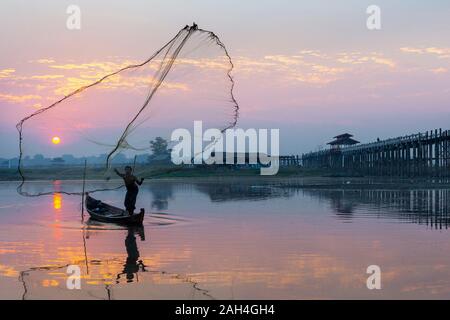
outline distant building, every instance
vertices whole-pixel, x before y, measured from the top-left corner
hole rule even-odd
[[[352,135],[348,133],[343,133],[345,134],[338,135],[334,137],[334,140],[328,143],[327,144],[331,146],[332,149],[339,149],[342,147],[348,146],[360,143],[359,141],[352,139],[353,135]]]

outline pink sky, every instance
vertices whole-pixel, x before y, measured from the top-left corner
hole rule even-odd
[[[295,154],[308,151],[326,143],[333,135],[346,131],[353,133],[359,141],[368,141],[442,127],[448,129],[450,93],[450,42],[448,38],[450,5],[441,1],[429,1],[426,6],[418,1],[411,1],[403,5],[378,0],[382,13],[382,30],[367,31],[365,9],[371,2],[351,1],[342,6],[330,1],[319,1],[315,3],[283,1],[214,2],[194,1],[189,5],[181,1],[158,1],[147,4],[135,1],[94,4],[88,1],[78,1],[82,15],[81,30],[71,31],[66,28],[66,9],[69,4],[41,0],[30,3],[23,1],[4,1],[0,13],[0,35],[4,42],[0,54],[0,105],[3,111],[0,121],[2,156],[17,156],[17,136],[14,126],[22,117],[53,102],[71,91],[127,64],[144,60],[169,39],[184,25],[196,21],[202,27],[218,34],[227,46],[235,64],[236,95],[241,107],[240,127],[279,128],[281,133],[281,152]],[[167,83],[173,93],[184,91],[185,82]],[[161,127],[172,129],[171,122]]]

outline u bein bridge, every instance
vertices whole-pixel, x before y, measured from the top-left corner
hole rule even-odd
[[[436,129],[426,132],[363,144],[351,138],[350,133],[336,136],[334,141],[328,143],[331,149],[308,153],[302,155],[302,165],[306,168],[327,168],[337,172],[379,176],[421,176],[444,177],[450,176],[450,139],[449,130]]]

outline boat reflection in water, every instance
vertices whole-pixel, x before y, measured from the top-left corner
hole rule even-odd
[[[83,231],[83,245],[84,253],[75,252],[61,260],[61,264],[56,264],[32,267],[20,273],[19,280],[23,289],[21,294],[22,300],[37,299],[86,299],[192,299],[212,299],[208,290],[202,289],[199,283],[184,274],[161,270],[161,266],[152,254],[142,255],[139,248],[141,242],[146,241],[144,226],[136,226],[124,227],[88,220]],[[68,277],[67,268],[72,265],[80,266],[81,272],[81,290],[68,290],[66,285]],[[114,232],[116,240],[119,232],[125,235],[123,242],[126,254],[120,253],[113,253],[109,250],[117,248],[109,236]],[[109,249],[101,246],[106,234]],[[145,265],[144,261],[148,261],[149,265]],[[98,252],[99,245],[102,252]],[[149,247],[147,243],[145,249]]]
[[[82,231],[84,254],[76,253],[69,263],[65,264],[33,267],[22,272],[19,278],[24,290],[22,296],[23,300],[36,298],[43,299],[57,297],[64,299],[84,299],[88,298],[101,299],[114,299],[115,292],[123,284],[138,282],[139,278],[138,273],[147,271],[144,263],[140,256],[136,237],[138,236],[141,241],[145,241],[145,231],[144,226],[132,226],[126,227],[126,234],[124,242],[126,253],[126,258],[122,253],[107,257],[99,257],[90,252],[96,241],[96,236],[100,237],[106,231],[111,232],[124,232],[123,227],[110,224],[105,224],[89,219]],[[67,290],[66,286],[67,276],[66,269],[71,265],[79,266],[81,270],[82,290]]]
[[[88,262],[87,254],[88,248],[86,248],[86,240],[105,228],[118,229],[117,231],[126,230],[126,234],[124,242],[126,253],[127,255],[122,268],[117,274],[115,278],[115,283],[119,284],[124,282],[129,283],[139,280],[138,272],[147,272],[146,267],[142,259],[140,259],[140,254],[137,242],[137,235],[141,241],[146,241],[145,233],[145,229],[144,225],[132,225],[124,227],[118,225],[101,223],[95,220],[89,219],[86,224],[88,225],[87,232],[83,239],[86,260]]]

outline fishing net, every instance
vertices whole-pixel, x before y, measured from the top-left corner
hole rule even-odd
[[[192,131],[194,121],[202,120],[203,129],[216,128],[223,131],[236,125],[239,107],[233,94],[234,82],[232,76],[233,63],[224,45],[213,32],[200,29],[195,25],[182,28],[172,39],[145,61],[125,65],[113,72],[101,75],[89,73],[89,68],[82,69],[84,80],[74,79],[68,80],[67,94],[59,100],[30,114],[18,123],[20,158],[18,167],[22,182],[17,190],[21,195],[32,196],[55,193],[78,194],[83,190],[77,188],[60,186],[58,190],[51,186],[44,190],[27,182],[38,179],[84,179],[98,179],[104,181],[104,189],[120,188],[123,183],[109,178],[117,177],[111,169],[127,165],[145,164],[151,152],[151,141],[157,137],[170,141],[171,132],[179,127]],[[83,170],[86,159],[87,170]],[[92,192],[97,190],[84,190]]]

